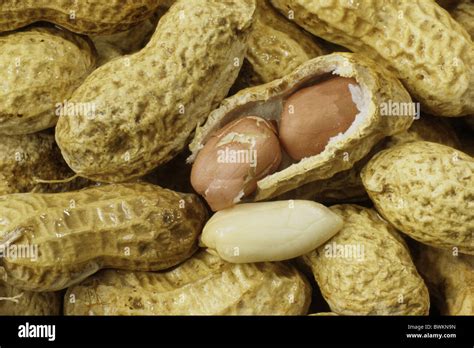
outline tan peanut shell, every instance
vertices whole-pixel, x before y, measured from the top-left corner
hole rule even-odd
[[[35,22],[41,21],[45,21],[60,25],[74,32],[84,34],[100,34],[113,33],[123,31],[152,16],[154,12],[164,0],[115,0],[99,1],[81,0],[77,1],[63,0],[3,0],[0,4],[0,32],[14,30]]]
[[[315,40],[315,38],[284,17],[269,4],[269,0],[257,0],[257,18],[252,32],[249,38],[248,46],[249,46],[246,58],[250,66],[250,71],[246,78],[250,86],[258,85],[269,82],[282,77],[290,73],[300,65],[311,59],[324,54],[324,50]]]
[[[358,1],[336,0],[270,0],[286,17],[293,18],[296,23],[311,33],[324,39],[346,47],[353,51],[369,57],[394,72],[403,82],[414,98],[421,102],[426,112],[441,116],[460,116],[474,113],[474,70],[472,66],[474,59],[474,44],[465,30],[443,9],[433,1],[420,0],[412,1],[372,0]]]
[[[279,121],[283,106],[283,101],[298,90],[306,86],[314,84],[335,74],[345,77],[353,77],[360,86],[362,96],[360,96],[363,111],[360,114],[359,123],[350,129],[345,136],[335,139],[328,144],[323,152],[318,155],[306,158],[296,163],[286,163],[279,171],[260,180],[253,200],[259,201],[275,197],[310,182],[329,178],[339,172],[350,169],[357,161],[364,157],[377,142],[385,137],[408,129],[414,117],[404,114],[394,117],[386,117],[381,115],[381,107],[386,103],[411,103],[411,98],[400,82],[391,74],[371,60],[357,54],[345,53],[335,53],[310,60],[285,77],[266,84],[247,89],[223,101],[220,107],[211,113],[205,125],[197,128],[194,139],[190,145],[192,156],[187,160],[192,162],[199,151],[213,133],[236,118],[251,115]]]
[[[461,0],[450,12],[451,16],[464,27],[474,41],[474,3],[470,0]]]
[[[15,193],[40,192],[60,192],[83,188],[94,184],[86,179],[78,178],[69,182],[48,184],[39,182],[38,180],[62,180],[73,176],[74,174],[69,168],[61,156],[60,151],[55,142],[53,133],[49,131],[45,131],[33,134],[9,136],[4,136],[0,137],[0,195]]]
[[[36,292],[21,290],[0,282],[0,316],[36,316],[59,315],[61,314],[61,309],[62,295],[58,292]]]
[[[312,199],[322,202],[359,202],[369,200],[360,176],[362,169],[375,154],[384,149],[406,142],[423,140],[434,142],[461,149],[461,144],[452,126],[443,118],[423,115],[418,119],[416,119],[408,130],[388,137],[380,142],[362,159],[354,164],[354,166],[350,169],[336,174],[331,178],[312,182],[297,188],[283,195],[278,199]]]
[[[336,205],[330,209],[344,219],[344,228],[325,244],[312,252],[301,257],[301,261],[311,268],[322,294],[328,303],[332,312],[343,315],[427,315],[429,311],[429,297],[427,288],[412,262],[408,248],[395,229],[379,217],[374,210],[355,205]],[[353,250],[352,255],[344,250]]]
[[[474,221],[472,213],[474,205],[474,158],[456,149],[436,143],[423,141],[416,141],[399,145],[379,153],[370,160],[361,173],[363,183],[370,197],[380,214],[400,231],[423,243],[442,248],[458,248],[461,253],[474,254]]]
[[[89,103],[96,105],[97,115],[93,118],[81,113],[75,117],[59,117],[56,133],[56,138],[66,162],[80,176],[104,182],[120,182],[143,176],[159,165],[168,161],[184,148],[189,137],[196,125],[204,121],[211,110],[216,107],[225,96],[237,76],[245,53],[247,36],[250,31],[255,9],[254,0],[198,0],[192,1],[180,0],[162,17],[152,38],[144,49],[135,54],[114,60],[94,71],[72,96],[71,102]]]
[[[450,250],[444,250],[420,244],[415,251],[414,261],[418,270],[423,277],[429,289],[435,304],[442,315],[474,315],[474,256],[459,254]]]
[[[311,297],[311,289],[305,278],[293,266],[278,262],[268,263],[230,264],[206,252],[201,251],[179,266],[169,271],[156,273],[148,272],[132,272],[112,270],[104,270],[68,289],[64,299],[64,315],[303,315],[307,313]]]
[[[37,246],[38,254],[37,259],[5,257],[0,260],[0,274],[6,282],[13,286],[33,291],[53,291],[65,288],[82,280],[102,268],[112,268],[138,270],[159,270],[171,267],[181,262],[193,254],[197,248],[197,238],[207,217],[207,211],[196,195],[178,193],[148,184],[120,184],[95,187],[75,192],[55,194],[19,194],[0,196],[0,246]]]
[[[63,103],[93,70],[96,62],[95,52],[90,42],[81,36],[56,28],[41,28],[37,27],[16,32],[0,35],[0,78],[1,82],[0,95],[0,135],[15,135],[32,133],[52,127],[56,124],[58,117],[58,104]]]

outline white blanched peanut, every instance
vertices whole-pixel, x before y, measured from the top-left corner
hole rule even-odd
[[[291,259],[310,252],[327,241],[343,227],[343,222],[341,218],[326,207],[316,202],[300,200],[240,204],[228,209],[217,212],[205,225],[200,243],[212,252],[216,252],[222,259],[232,263],[243,263],[277,261]]]

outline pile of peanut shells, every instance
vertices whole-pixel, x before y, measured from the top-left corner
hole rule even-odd
[[[474,4],[470,1],[308,0],[121,0],[76,2],[57,0],[26,2],[5,0],[0,5],[0,315],[474,315]]]

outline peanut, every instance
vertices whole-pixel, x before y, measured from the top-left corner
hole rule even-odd
[[[424,278],[436,305],[442,315],[474,315],[474,257],[469,255],[463,255],[451,250],[443,250],[420,244],[415,249],[414,255],[414,260],[418,270]]]
[[[256,20],[248,41],[248,50],[237,80],[231,88],[229,95],[233,95],[241,90],[251,86],[261,85],[282,77],[290,73],[300,65],[305,62],[315,57],[323,55],[327,50],[311,35],[284,17],[270,5],[269,0],[257,0],[257,13]]]
[[[100,186],[70,193],[50,194],[17,194],[0,196],[0,247],[36,247],[38,252],[35,258],[17,258],[6,256],[1,261],[0,273],[8,284],[22,289],[38,291],[53,291],[62,289],[80,281],[102,268],[112,268],[136,270],[161,270],[175,265],[189,257],[197,249],[197,237],[203,226],[207,216],[205,208],[195,195],[181,194],[148,184],[125,184]]]
[[[60,25],[74,32],[85,34],[103,34],[124,31],[151,16],[158,7],[165,0],[124,0],[90,1],[48,0],[3,0],[0,4],[0,32],[14,30],[35,22],[41,21],[45,21]]]
[[[22,315],[35,316],[56,315],[60,315],[61,311],[61,305],[62,297],[59,292],[41,292],[43,293],[21,290],[0,282],[0,316],[15,316]]]
[[[315,250],[301,257],[301,261],[311,268],[322,294],[328,303],[332,312],[343,315],[427,315],[429,311],[429,297],[427,288],[414,265],[407,246],[394,228],[380,218],[374,210],[354,205],[337,205],[329,208],[344,220],[344,227],[331,239],[327,243]]]
[[[60,111],[59,105],[64,103],[95,67],[95,54],[91,43],[82,37],[56,28],[32,28],[24,31],[14,32],[0,36],[0,101],[0,134],[17,135],[32,133],[52,127],[56,124]]]
[[[257,117],[247,116],[230,123],[216,133],[208,140],[196,159],[191,172],[191,182],[195,190],[204,197],[212,209],[216,211],[230,207],[255,190],[257,185],[257,181],[266,176],[275,172],[281,161],[281,151],[279,141],[276,134],[276,130],[272,124],[261,118]]]
[[[121,182],[137,178],[148,173],[156,167],[170,160],[183,149],[196,125],[204,121],[210,111],[220,103],[236,78],[246,50],[245,44],[252,25],[255,8],[254,0],[231,0],[223,2],[216,0],[178,0],[161,19],[153,36],[145,48],[132,55],[113,60],[94,71],[72,96],[71,102],[89,103],[96,106],[96,117],[89,117],[82,111],[75,117],[60,117],[56,130],[57,142],[68,165],[80,176],[103,182]]]
[[[336,77],[303,89],[290,96],[284,103],[279,130],[280,139],[286,151],[294,160],[299,160],[322,153],[332,137],[345,132],[350,127],[359,111],[354,103],[350,88],[358,88],[357,82],[353,78]]]
[[[257,0],[257,18],[248,43],[249,48],[245,59],[249,62],[251,72],[245,77],[251,86],[257,85],[269,82],[282,77],[290,73],[300,65],[305,62],[311,59],[324,54],[324,50],[315,40],[312,36],[288,20],[277,11],[269,4],[269,0]]]
[[[191,180],[196,191],[204,196],[214,211],[228,208],[257,189],[257,181],[275,172],[281,161],[281,152],[278,141],[268,124],[261,129],[257,129],[259,122],[267,122],[261,118],[244,116],[227,125],[210,138],[199,153],[194,164]],[[353,123],[359,111],[355,103],[360,87],[354,79],[335,77],[302,89],[291,95],[284,101],[283,110],[280,116],[279,137],[287,153],[294,161],[317,155],[324,151],[331,139],[346,132]],[[218,153],[225,151],[229,151],[246,153],[253,152],[259,154],[259,166],[249,164],[249,162],[227,165],[220,161]],[[261,140],[257,141],[256,134]]]
[[[79,178],[71,182],[55,184],[45,184],[38,181],[38,179],[45,180],[59,180],[68,178],[74,175],[61,156],[60,151],[55,142],[53,133],[49,131],[38,132],[40,133],[12,136],[5,136],[0,138],[0,195],[15,193],[40,192],[56,192],[69,191],[92,185],[93,183],[87,180]]]
[[[309,201],[298,200],[294,201],[283,201],[242,204],[235,207],[217,212],[205,225],[201,239],[201,244],[214,251],[222,258],[228,262],[237,263],[280,261],[294,258],[302,255],[314,249],[328,240],[342,228],[342,221],[338,216],[322,205]]]
[[[269,0],[284,15],[291,18],[302,27],[313,34],[371,58],[397,75],[403,82],[414,98],[420,101],[425,111],[431,114],[450,117],[474,114],[474,71],[471,67],[474,60],[474,45],[466,31],[444,10],[433,1],[404,1],[376,0],[352,2],[345,0],[326,1],[322,0]]]
[[[422,243],[446,249],[456,247],[461,253],[474,254],[474,241],[473,237],[474,223],[472,212],[474,201],[474,159],[465,153],[450,147],[430,142],[420,141],[414,141],[396,146],[375,155],[364,168],[361,174],[363,184],[366,189],[378,212],[399,230]]]
[[[131,272],[112,270],[104,270],[67,290],[64,303],[64,315],[303,315],[307,313],[311,297],[311,289],[305,278],[292,266],[281,263],[231,264],[205,252],[199,252],[190,259],[172,270],[158,273],[144,272]]]
[[[254,193],[245,198],[251,201],[260,201],[276,197],[284,193],[314,181],[328,179],[337,173],[347,170],[369,153],[372,147],[385,137],[407,130],[413,122],[413,115],[409,110],[401,109],[395,117],[386,117],[382,112],[382,106],[390,104],[411,104],[411,98],[400,82],[393,75],[370,60],[360,55],[349,53],[334,53],[334,54],[318,57],[303,64],[289,75],[264,85],[249,88],[223,101],[220,107],[212,112],[203,126],[197,128],[194,139],[189,146],[192,154],[188,159],[188,163],[193,163],[212,135],[234,120],[250,115],[260,117],[269,121],[282,123],[283,104],[286,100],[306,87],[313,86],[334,76],[352,79],[358,83],[351,88],[351,94],[358,111],[354,121],[346,131],[331,138],[321,153],[298,160],[292,160],[286,151],[282,153],[282,162],[277,171],[257,181],[257,188]],[[311,140],[305,139],[300,142],[311,148]],[[297,138],[302,129],[296,129],[292,139]],[[303,130],[307,127],[303,120],[300,124]],[[313,124],[311,128],[317,133],[317,125]],[[310,103],[309,99],[303,103]],[[314,115],[307,115],[308,119]]]

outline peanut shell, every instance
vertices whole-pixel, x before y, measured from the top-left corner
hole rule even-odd
[[[363,184],[379,213],[400,231],[406,234],[422,243],[442,248],[458,248],[461,253],[474,254],[474,217],[472,213],[474,206],[474,158],[456,149],[440,144],[423,141],[416,141],[399,145],[379,153],[370,160],[361,173]]]
[[[86,34],[100,34],[113,33],[123,31],[152,16],[154,12],[162,2],[167,0],[121,0],[95,1],[47,0],[3,0],[0,4],[0,32],[14,30],[35,22],[42,21],[46,21],[59,25],[77,33]]]
[[[170,160],[184,148],[190,135],[197,124],[203,122],[211,110],[216,107],[225,96],[236,78],[246,50],[246,41],[252,25],[255,8],[255,0],[181,0],[176,2],[161,19],[155,33],[146,47],[137,53],[114,60],[94,71],[72,96],[71,101],[96,105],[97,117],[89,117],[83,112],[74,117],[60,117],[56,130],[57,142],[68,165],[80,176],[103,182],[121,182],[137,178],[148,173],[156,167]]]
[[[323,296],[329,304],[331,311],[341,315],[427,315],[429,311],[429,296],[427,288],[412,262],[408,248],[395,229],[379,217],[374,210],[355,205],[337,205],[330,208],[344,220],[344,228],[324,245],[300,258],[303,263],[310,266]],[[344,252],[350,248],[355,251],[359,247],[359,255]]]
[[[416,249],[414,260],[418,270],[424,278],[436,305],[442,315],[474,315],[474,256],[453,253],[451,250],[444,250],[420,244]]]
[[[0,35],[0,135],[19,135],[37,132],[54,126],[58,119],[58,106],[70,97],[74,91],[92,71],[95,67],[96,61],[95,51],[89,40],[75,34],[56,28],[42,28],[38,27]]]
[[[281,263],[230,264],[206,252],[202,251],[172,270],[158,273],[144,272],[131,272],[112,270],[104,270],[67,290],[64,303],[64,315],[302,315],[307,313],[311,297],[311,289],[306,280],[293,266]]]
[[[249,48],[245,59],[250,63],[251,73],[246,78],[250,86],[258,85],[272,81],[282,77],[290,73],[300,65],[313,58],[323,55],[325,51],[315,40],[315,38],[284,17],[270,5],[269,0],[257,0],[257,18],[252,33],[249,38]]]
[[[55,194],[17,194],[0,196],[0,246],[37,247],[38,254],[36,258],[2,257],[0,264],[0,276],[10,285],[28,290],[39,291],[56,291],[67,287],[82,280],[102,268],[110,268],[153,271],[169,268],[183,261],[192,255],[197,249],[197,238],[207,217],[207,211],[196,195],[178,193],[148,184],[124,184],[95,187],[75,192]]]

